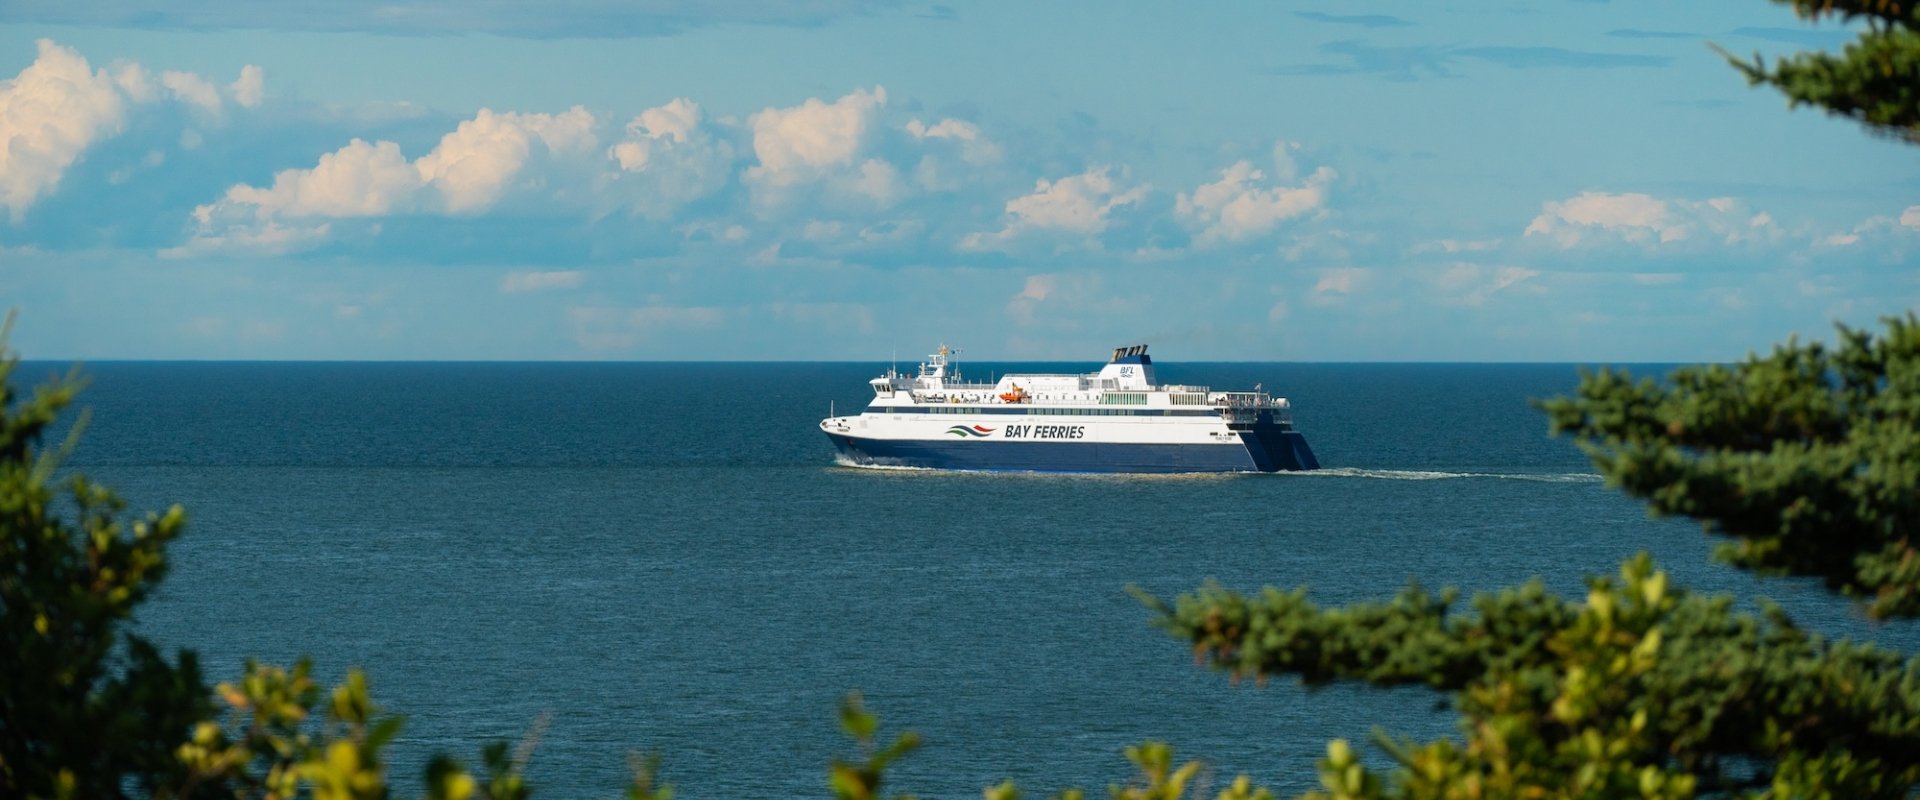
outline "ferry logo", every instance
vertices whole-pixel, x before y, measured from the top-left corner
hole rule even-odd
[[[964,438],[980,438],[990,436],[996,429],[975,425],[971,426],[961,425],[954,425],[945,432],[949,435]]]

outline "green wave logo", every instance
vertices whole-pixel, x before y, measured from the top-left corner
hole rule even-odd
[[[946,433],[953,436],[964,438],[983,438],[991,435],[996,429],[975,425],[971,426],[961,425],[956,425],[949,428]]]

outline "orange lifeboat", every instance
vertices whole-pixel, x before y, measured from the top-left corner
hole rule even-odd
[[[1008,403],[1021,403],[1026,401],[1028,396],[1025,390],[1018,385],[1014,385],[1010,391],[998,395],[1002,401]]]

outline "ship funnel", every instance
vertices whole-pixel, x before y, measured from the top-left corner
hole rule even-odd
[[[1127,347],[1115,348],[1110,363],[1104,367],[1099,375],[1099,379],[1115,381],[1112,386],[1121,389],[1145,390],[1153,388],[1156,384],[1151,358],[1146,353],[1147,345],[1140,344]]]

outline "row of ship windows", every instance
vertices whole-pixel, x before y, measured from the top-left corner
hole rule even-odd
[[[1049,415],[1072,416],[1214,416],[1216,412],[1211,409],[1144,409],[1086,408],[995,407],[984,408],[975,407],[928,406],[912,408],[887,408],[888,413],[987,415]]]
[[[1145,393],[1108,392],[1101,396],[1100,403],[1110,405],[1146,405],[1148,401]],[[1206,393],[1173,393],[1168,396],[1172,405],[1206,405],[1208,402]]]

